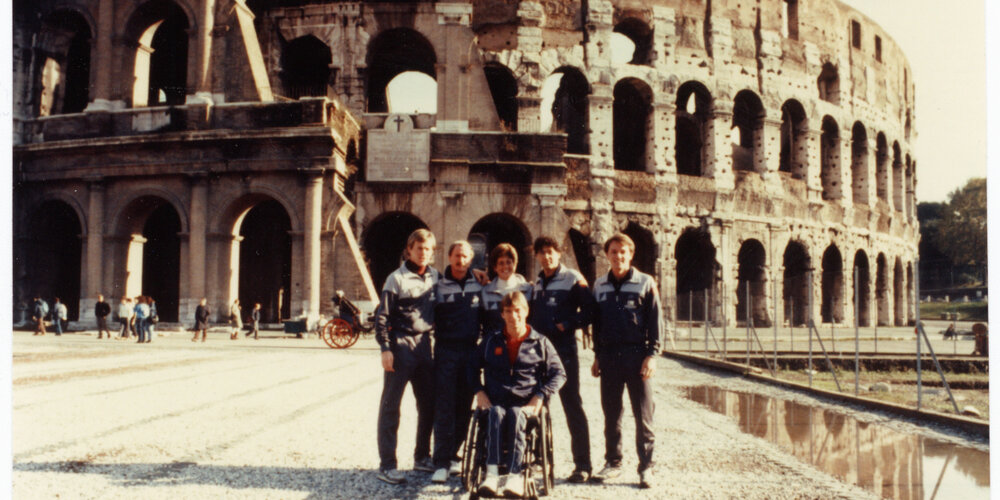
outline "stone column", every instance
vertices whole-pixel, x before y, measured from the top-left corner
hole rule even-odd
[[[810,128],[805,134],[805,144],[806,152],[802,157],[805,163],[803,166],[804,170],[804,178],[807,188],[807,198],[812,203],[823,203],[822,165],[823,161],[821,138],[822,131]]]
[[[655,172],[666,174],[668,178],[676,182],[677,167],[675,162],[676,138],[675,128],[676,124],[675,115],[676,106],[670,101],[656,101],[653,106],[652,130],[650,132],[653,154],[653,163]]]
[[[736,326],[735,304],[736,292],[738,282],[738,274],[737,249],[731,248],[737,243],[732,236],[733,226],[732,220],[721,220],[718,235],[719,246],[717,253],[720,269],[720,282],[715,292],[716,296],[715,301],[719,306],[719,321],[728,326]]]
[[[439,27],[443,33],[444,47],[438,53],[438,62],[436,66],[438,87],[438,98],[437,127],[439,131],[452,132],[463,132],[468,130],[469,118],[469,73],[470,57],[469,46],[472,41],[470,27],[472,12],[472,4],[463,2],[442,2],[434,5]]]
[[[518,106],[518,132],[523,133],[548,132],[540,130],[541,104],[541,98],[535,97],[520,96],[517,98]]]
[[[103,257],[104,237],[103,224],[105,187],[101,180],[96,180],[88,183],[89,195],[87,213],[87,230],[84,268],[79,305],[79,322],[88,327],[96,324],[96,319],[91,313],[96,302],[97,295],[105,294],[105,300],[109,300],[108,295],[103,289],[103,271],[105,264]]]
[[[303,265],[300,280],[302,284],[301,309],[307,320],[307,324],[311,327],[318,320],[320,305],[321,252],[322,222],[322,199],[323,179],[322,170],[317,169],[308,171],[305,181],[305,203],[303,246]]]
[[[144,243],[148,240],[139,234],[132,234],[127,244],[127,248],[125,268],[125,285],[124,290],[125,296],[134,298],[142,293],[143,249],[144,251]]]
[[[211,92],[212,88],[211,74],[212,64],[211,60],[215,9],[216,0],[198,0],[199,18],[197,22],[197,35],[196,42],[193,46],[189,60],[188,89],[194,92],[188,95],[186,100],[203,103],[211,104],[212,100]]]
[[[92,101],[88,105],[85,111],[106,111],[112,109],[111,98],[113,47],[112,41],[114,34],[114,0],[99,0],[96,40],[96,48],[91,53],[96,57],[92,57],[92,67],[94,90]]]
[[[781,176],[777,175],[780,167],[781,121],[770,118],[764,118],[762,130],[754,132],[754,145],[753,158],[754,170],[761,174],[769,189],[773,189],[775,193],[783,192]]]
[[[187,318],[193,317],[194,311],[202,297],[207,297],[206,288],[206,263],[208,259],[206,249],[207,228],[208,184],[207,179],[202,176],[189,176],[190,188],[189,226],[187,248],[187,291],[182,290],[180,295],[179,312],[182,323]]]
[[[706,140],[703,155],[705,159],[704,176],[715,178],[717,190],[730,191],[734,188],[734,175],[732,169],[732,150],[730,129],[732,125],[733,113],[731,103],[715,102],[713,107],[712,113],[706,124],[707,128],[705,135]]]

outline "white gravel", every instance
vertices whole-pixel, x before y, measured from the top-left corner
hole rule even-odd
[[[446,498],[464,495],[457,479],[445,485],[431,485],[428,474],[409,471],[406,486],[390,486],[376,480],[375,424],[382,377],[374,342],[367,338],[349,350],[331,350],[318,339],[273,338],[232,342],[214,334],[206,344],[189,342],[186,336],[159,337],[150,345],[98,340],[90,335],[32,337],[30,333],[15,332],[13,342],[13,491],[16,498]],[[657,369],[656,419],[658,488],[649,491],[636,488],[634,433],[630,411],[626,408],[624,436],[625,475],[608,485],[574,485],[563,482],[572,468],[568,435],[559,404],[552,404],[555,427],[557,484],[552,498],[871,498],[873,494],[840,481],[792,457],[766,441],[742,433],[734,421],[683,398],[683,387],[708,383],[735,390],[754,390],[779,397],[810,398],[691,368],[664,358]],[[596,469],[603,464],[603,424],[596,380],[585,374],[582,391],[591,426],[592,457]],[[415,417],[414,403],[409,393],[404,400],[398,454],[402,470],[411,468]],[[965,442],[965,438],[903,422],[887,422],[902,429]],[[849,408],[857,417],[886,421],[885,417]],[[580,365],[589,367],[591,356],[587,353]]]

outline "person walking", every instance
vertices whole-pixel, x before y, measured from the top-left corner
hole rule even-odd
[[[469,241],[461,240],[451,244],[448,253],[449,265],[436,284],[434,315],[435,326],[434,341],[434,440],[433,461],[436,469],[431,480],[435,483],[445,483],[450,475],[460,473],[460,460],[458,453],[465,436],[470,418],[473,395],[466,376],[481,330],[482,309],[481,298],[483,288],[471,274],[470,269],[474,253]]]
[[[194,328],[195,332],[194,337],[190,340],[193,342],[197,341],[199,332],[201,333],[201,341],[205,343],[209,324],[209,320],[211,312],[207,305],[207,298],[203,297],[196,308],[195,315],[195,324]]]
[[[137,343],[144,343],[146,334],[147,334],[146,323],[148,320],[150,311],[144,296],[137,296],[135,300],[136,304],[134,308],[134,327],[137,338]]]
[[[601,403],[605,419],[605,453],[606,465],[594,478],[600,481],[617,477],[621,472],[622,451],[621,438],[622,398],[627,388],[635,421],[639,480],[639,487],[650,488],[654,486],[653,464],[654,434],[652,426],[654,407],[651,379],[655,371],[655,361],[660,352],[661,324],[661,305],[654,278],[630,266],[635,250],[635,243],[627,235],[619,233],[608,239],[603,248],[610,264],[610,272],[596,281],[593,292],[597,304],[593,332],[595,358],[591,370],[593,376],[600,377]]]
[[[230,338],[232,340],[237,340],[239,333],[243,326],[241,312],[241,308],[239,303],[239,299],[235,299],[230,308],[230,324],[233,329]]]
[[[98,334],[98,339],[102,339],[106,331],[107,333],[107,338],[111,340],[112,336],[107,323],[107,319],[111,312],[111,307],[104,299],[103,295],[99,293],[97,302],[95,306],[94,312],[97,324]]]
[[[45,322],[45,318],[48,313],[48,307],[44,300],[40,296],[36,296],[33,303],[32,314],[32,319],[35,323],[35,331],[34,335],[39,335],[44,336],[46,333]]]
[[[121,329],[118,338],[124,340],[129,338],[132,319],[134,314],[134,310],[130,298],[123,296],[118,306],[117,314]]]
[[[253,334],[253,337],[256,341],[258,339],[259,329],[259,325],[261,313],[261,304],[256,302],[250,316],[251,322],[251,329],[245,334],[246,338]]]
[[[150,343],[155,333],[156,324],[158,324],[159,320],[158,313],[155,301],[152,297],[146,296],[145,298],[150,310],[149,317],[146,324],[146,335],[145,342]]]
[[[396,449],[402,397],[407,384],[411,385],[418,412],[416,443],[414,454],[414,470],[433,472],[434,466],[430,456],[430,442],[434,419],[433,355],[431,347],[434,321],[433,312],[435,286],[439,278],[439,272],[431,266],[436,244],[434,234],[425,229],[418,229],[409,235],[406,248],[406,261],[386,279],[375,316],[375,333],[381,352],[381,360],[384,376],[377,423],[377,439],[380,461],[377,479],[392,484],[399,484],[406,481],[405,475],[397,469]]]
[[[533,328],[551,340],[559,355],[566,373],[566,382],[558,392],[571,438],[571,447],[575,468],[566,481],[573,483],[583,483],[590,479],[592,471],[590,452],[589,426],[580,395],[578,348],[575,333],[577,329],[586,328],[590,322],[590,312],[593,300],[586,280],[578,271],[567,268],[560,263],[561,255],[558,244],[552,237],[542,236],[535,240],[533,247],[536,260],[542,268],[533,287],[530,303],[529,322]]]
[[[55,326],[55,335],[61,336],[63,329],[63,324],[67,321],[68,315],[66,306],[61,301],[59,297],[55,297],[52,318],[53,316],[53,322]]]

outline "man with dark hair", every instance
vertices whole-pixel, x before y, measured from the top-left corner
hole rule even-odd
[[[111,340],[112,336],[108,326],[107,319],[111,312],[111,307],[104,299],[103,295],[99,293],[97,302],[95,305],[95,315],[97,323],[98,334],[98,339],[102,339],[105,331],[107,333],[107,338]]]
[[[532,290],[529,321],[532,327],[553,342],[568,378],[559,393],[571,437],[571,446],[575,468],[567,480],[573,483],[582,483],[590,478],[592,467],[590,457],[589,427],[580,394],[578,349],[575,333],[577,329],[586,328],[590,321],[590,307],[592,300],[586,280],[579,272],[561,265],[559,245],[549,236],[542,236],[535,240],[533,249],[541,270]]]
[[[486,439],[486,473],[483,481],[478,487],[478,493],[485,496],[503,495],[519,497],[525,494],[525,485],[521,473],[526,442],[525,431],[528,417],[537,415],[545,401],[552,397],[565,381],[566,375],[552,342],[527,325],[528,307],[523,292],[513,291],[502,298],[501,305],[505,325],[503,330],[487,333],[477,348],[469,370],[470,384],[475,392],[477,410],[488,411]],[[509,458],[506,477],[499,477],[499,465],[505,449]]]
[[[45,318],[48,313],[48,305],[40,296],[36,295],[33,303],[32,312],[32,319],[35,323],[35,331],[34,335],[40,335],[44,336],[46,334],[45,323]]]
[[[634,242],[626,235],[620,233],[611,237],[603,246],[610,265],[610,273],[597,279],[594,288],[594,294],[597,304],[593,330],[595,360],[592,366],[592,374],[600,379],[601,402],[605,418],[606,466],[595,476],[596,480],[610,479],[620,475],[622,458],[621,431],[622,402],[623,392],[627,387],[635,421],[640,487],[649,488],[653,486],[653,458],[654,436],[652,425],[654,407],[652,386],[650,380],[655,370],[655,360],[660,351],[661,306],[655,282],[652,277],[639,271],[631,266],[635,248]]]
[[[396,451],[401,402],[406,385],[410,384],[417,403],[418,414],[416,444],[414,454],[414,470],[433,472],[434,466],[430,456],[430,442],[434,419],[433,356],[431,347],[434,321],[435,286],[439,278],[439,272],[431,266],[436,244],[435,236],[427,229],[418,229],[409,236],[406,249],[407,260],[386,279],[375,315],[375,327],[376,339],[380,347],[384,379],[377,424],[377,438],[380,460],[378,479],[391,484],[399,484],[407,480],[397,468]]]

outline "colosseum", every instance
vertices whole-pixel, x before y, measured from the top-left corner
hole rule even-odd
[[[544,233],[562,242],[564,259],[590,279],[607,270],[600,243],[619,230],[636,240],[635,266],[657,277],[670,329],[691,322],[777,324],[902,325],[913,321],[914,264],[919,236],[915,212],[914,85],[907,59],[888,34],[860,12],[835,0],[583,0],[501,0],[381,2],[299,0],[16,0],[14,6],[14,300],[61,296],[82,326],[90,323],[97,294],[157,297],[162,319],[188,323],[201,296],[222,312],[235,298],[264,304],[264,321],[303,317],[313,324],[332,309],[329,299],[338,288],[369,306],[388,273],[399,264],[405,237],[413,228],[428,227],[443,241],[471,239],[479,257],[499,242],[511,242],[527,256],[532,239]],[[392,83],[414,73],[430,81],[436,112],[415,112],[393,105]],[[532,258],[522,258],[518,271],[529,277],[538,271]],[[447,260],[440,244],[435,262],[442,269]]]

